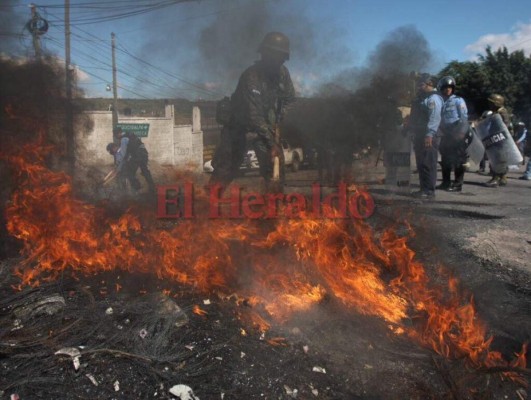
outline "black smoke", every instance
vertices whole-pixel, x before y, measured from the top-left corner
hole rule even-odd
[[[305,99],[294,106],[284,123],[288,135],[293,135],[295,140],[320,149],[333,160],[343,159],[346,166],[351,162],[352,154],[364,149],[371,148],[377,151],[387,135],[394,134],[402,121],[397,107],[409,105],[415,93],[413,85],[415,73],[426,71],[431,65],[433,58],[429,44],[421,32],[413,26],[404,26],[391,31],[376,47],[370,55],[365,66],[345,69],[335,76],[333,80],[321,85],[316,96],[311,99]]]
[[[313,24],[305,14],[305,3],[295,3],[276,0],[264,1],[230,0],[187,3],[171,9],[171,17],[176,23],[155,23],[156,16],[152,16],[146,23],[146,31],[149,35],[142,51],[142,58],[150,60],[156,59],[158,64],[173,63],[176,74],[194,84],[206,88],[208,92],[198,91],[183,81],[175,80],[176,94],[191,97],[203,94],[213,99],[233,93],[240,74],[258,58],[257,49],[266,32],[277,31],[285,33],[290,39],[292,57],[287,64],[299,93],[307,93],[312,89],[303,85],[306,75],[330,76],[330,71],[354,63],[353,53],[343,32],[331,24],[326,26]]]

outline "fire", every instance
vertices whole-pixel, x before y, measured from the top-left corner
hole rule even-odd
[[[272,321],[280,322],[288,320],[293,314],[308,311],[327,296],[333,297],[353,312],[379,317],[387,322],[392,332],[404,334],[447,358],[465,358],[474,366],[508,366],[500,354],[489,349],[492,340],[476,314],[472,299],[467,299],[459,292],[457,281],[449,277],[447,287],[439,287],[431,283],[421,262],[415,259],[415,252],[407,246],[408,237],[400,236],[391,228],[377,233],[366,223],[360,220],[322,219],[303,218],[277,221],[183,220],[169,229],[162,229],[152,213],[132,208],[119,217],[110,217],[104,208],[89,204],[74,198],[70,176],[45,168],[44,158],[51,148],[39,142],[24,146],[19,154],[4,156],[16,172],[20,183],[7,208],[7,228],[9,233],[22,241],[25,260],[16,271],[23,285],[39,285],[41,280],[56,279],[65,269],[83,275],[113,270],[155,274],[160,279],[190,286],[203,293],[235,293],[236,301],[243,306],[240,318],[263,333],[269,329]],[[521,367],[526,365],[524,348],[511,365]],[[200,316],[207,313],[196,305],[192,311]],[[402,323],[406,319],[412,319],[413,326]],[[274,337],[275,344],[282,344],[282,340]]]
[[[195,305],[194,304],[193,310],[192,310],[194,314],[201,316],[205,316],[209,313],[199,307],[201,306]]]

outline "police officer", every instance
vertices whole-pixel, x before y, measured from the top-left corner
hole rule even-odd
[[[131,186],[135,192],[139,192],[141,185],[136,176],[136,171],[140,168],[141,172],[145,179],[149,189],[150,194],[155,194],[156,190],[155,185],[148,167],[148,152],[140,138],[133,133],[129,132],[123,132],[120,127],[116,127],[113,131],[115,141],[119,141],[120,145],[119,152],[123,155],[117,166],[118,173],[124,175],[130,182]]]
[[[505,100],[503,96],[499,94],[492,94],[488,97],[488,101],[489,109],[494,113],[498,113],[501,117],[503,122],[511,134],[513,130],[509,112],[504,106]],[[499,173],[491,172],[492,179],[485,183],[485,186],[490,187],[494,187],[503,186],[507,185],[507,169],[503,172]]]
[[[468,113],[465,101],[461,97],[454,95],[456,84],[455,78],[449,76],[445,76],[439,80],[437,87],[443,97],[444,103],[442,107],[440,128],[442,133],[440,146],[442,177],[442,183],[436,188],[453,192],[461,192],[463,183],[465,170],[463,165],[466,161],[466,149],[465,136],[468,131]],[[451,172],[453,168],[455,176],[455,181],[451,183]]]
[[[289,59],[290,52],[289,39],[281,32],[269,32],[263,39],[258,49],[261,56],[260,60],[243,72],[239,80],[237,87],[230,100],[230,108],[221,133],[221,141],[214,155],[212,163],[214,169],[209,185],[220,183],[224,189],[236,177],[246,151],[246,147],[248,140],[254,148],[259,162],[260,173],[266,184],[266,189],[270,188],[270,182],[273,176],[273,161],[275,157],[279,157],[281,181],[284,175],[284,159],[279,137],[276,133],[275,129],[286,109],[287,105],[293,102],[295,95],[294,89],[288,69],[282,64]]]
[[[438,150],[440,142],[439,126],[441,121],[441,111],[443,103],[443,99],[435,88],[436,79],[428,74],[422,74],[417,81],[417,95],[415,99],[412,103],[411,113],[406,130],[411,133],[413,137],[416,160],[419,177],[420,191],[411,194],[415,197],[423,199],[430,199],[435,197],[435,188],[437,176],[437,172]]]

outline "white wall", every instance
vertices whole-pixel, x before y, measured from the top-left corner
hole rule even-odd
[[[203,164],[203,134],[201,130],[199,109],[195,107],[193,113],[193,125],[174,125],[173,106],[166,106],[166,117],[158,118],[130,117],[119,116],[119,123],[136,123],[149,124],[148,137],[141,138],[149,153],[150,162],[154,162],[163,165],[171,165],[201,172]],[[77,161],[81,164],[87,165],[102,164],[107,165],[112,163],[112,158],[106,151],[107,144],[113,141],[112,128],[112,112],[106,111],[87,111],[86,115],[91,121],[91,128],[86,132],[78,131],[76,135],[77,155]]]

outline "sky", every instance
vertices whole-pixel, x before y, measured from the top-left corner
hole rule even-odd
[[[505,45],[509,51],[521,50],[531,56],[531,8],[525,0],[445,0],[199,0],[70,0],[71,42],[71,59],[76,69],[76,76],[87,97],[113,97],[107,86],[112,85],[111,32],[115,32],[118,91],[119,98],[160,98],[217,99],[231,94],[242,71],[259,57],[256,50],[264,34],[270,31],[281,31],[290,38],[291,56],[287,64],[299,95],[310,96],[319,93],[325,85],[332,84],[353,91],[375,71],[415,71],[436,73],[452,60],[464,61],[475,60],[489,44],[494,50]],[[17,0],[0,0],[0,52],[11,56],[32,57],[34,52],[31,36],[24,26],[30,18],[30,2]],[[40,37],[43,51],[64,60],[65,54],[65,0],[41,0],[36,2],[38,14],[49,23],[49,30]]]

